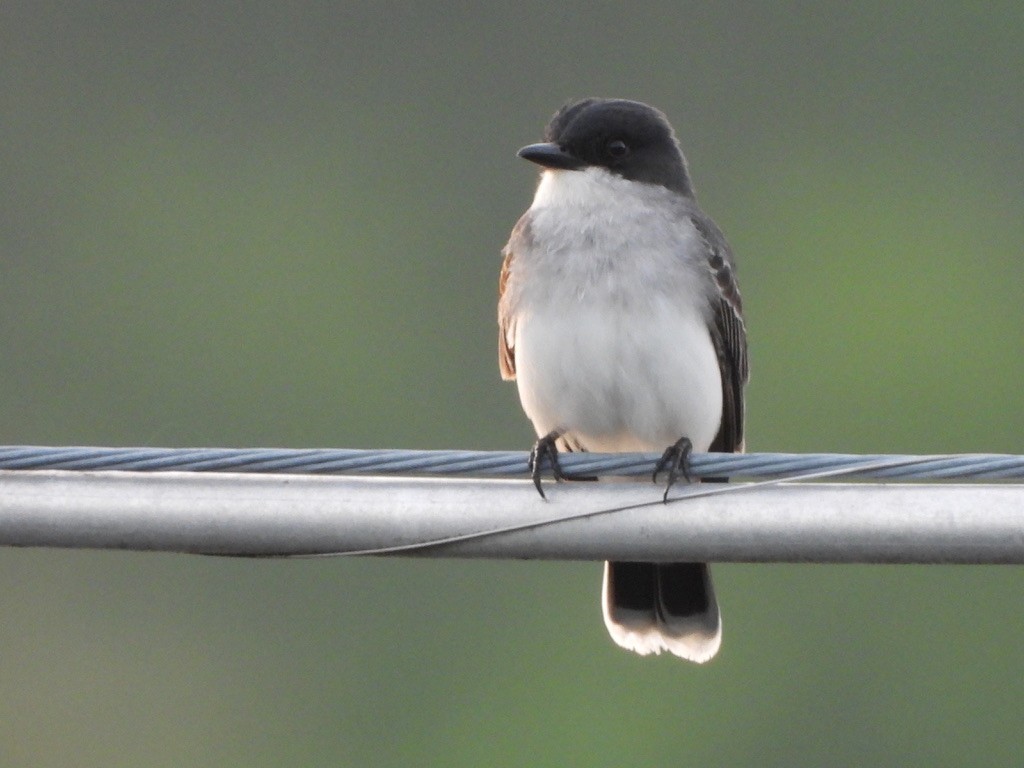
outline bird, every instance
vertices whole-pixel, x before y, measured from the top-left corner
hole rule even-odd
[[[566,478],[558,462],[559,451],[629,452],[663,451],[653,476],[668,473],[664,496],[679,478],[689,479],[689,456],[692,451],[742,452],[744,448],[744,393],[749,376],[746,328],[732,251],[719,227],[698,205],[685,157],[666,115],[650,105],[626,99],[589,98],[567,102],[546,125],[543,142],[522,147],[517,155],[541,167],[532,203],[516,224],[502,253],[498,308],[498,355],[501,378],[516,381],[520,402],[538,437],[531,454],[531,475],[542,498],[541,474],[548,466],[556,480]],[[721,640],[721,616],[707,563],[606,562],[601,596],[604,622],[615,644],[643,655],[667,652],[694,662],[705,663],[717,653]]]

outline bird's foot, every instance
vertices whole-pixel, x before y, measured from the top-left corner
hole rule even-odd
[[[651,480],[656,483],[661,472],[667,472],[668,479],[663,497],[663,501],[667,502],[669,491],[680,477],[684,478],[687,483],[691,482],[689,460],[693,450],[692,442],[689,438],[683,437],[666,449],[656,465]]]
[[[546,498],[541,483],[541,476],[545,466],[549,467],[555,480],[559,481],[565,478],[560,465],[556,443],[561,434],[559,430],[554,430],[536,441],[531,452],[529,460],[529,467],[532,479],[537,490],[542,498]]]

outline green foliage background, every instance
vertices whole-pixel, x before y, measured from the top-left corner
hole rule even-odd
[[[1019,4],[905,3],[455,3],[72,3],[12,1],[0,7],[0,443],[50,444],[526,448],[533,437],[511,386],[497,379],[494,308],[499,248],[532,194],[535,170],[514,157],[566,98],[600,94],[646,100],[668,112],[686,149],[702,203],[727,233],[738,255],[752,348],[749,431],[751,450],[919,452],[1022,451],[1024,239],[1024,12]],[[709,667],[631,656],[609,643],[599,617],[597,564],[382,561],[249,562],[177,556],[6,550],[0,552],[0,758],[3,766],[503,765],[1007,765],[1019,762],[1024,722],[1022,572],[1015,568],[717,566],[726,641]]]

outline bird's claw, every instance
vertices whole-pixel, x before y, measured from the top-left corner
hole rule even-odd
[[[652,476],[652,482],[656,483],[659,475],[663,471],[667,472],[668,478],[664,493],[663,501],[667,502],[669,491],[681,476],[687,483],[691,482],[689,460],[693,450],[692,441],[686,437],[682,437],[675,443],[666,449],[657,463]]]
[[[560,481],[566,477],[561,469],[556,442],[561,435],[559,431],[553,431],[536,441],[530,455],[529,462],[529,468],[533,482],[540,496],[546,499],[541,483],[541,476],[546,464],[550,469],[555,480]]]

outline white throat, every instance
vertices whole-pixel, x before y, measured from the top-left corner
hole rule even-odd
[[[635,196],[644,191],[646,186],[622,178],[603,168],[597,167],[589,167],[581,170],[544,170],[535,194],[532,207],[536,208],[550,206],[590,207],[605,206],[614,207],[622,204],[623,197]]]

